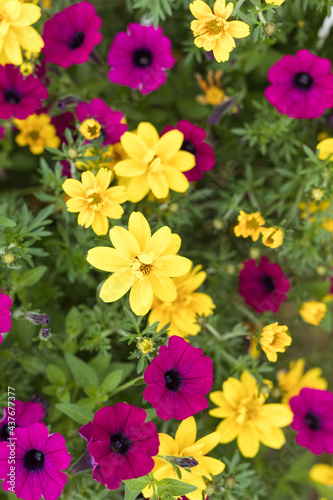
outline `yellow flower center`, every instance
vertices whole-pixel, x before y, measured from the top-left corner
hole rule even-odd
[[[151,252],[148,254],[141,254],[135,257],[131,263],[130,264],[130,268],[137,278],[144,278],[148,276],[152,273],[153,269],[153,253]]]
[[[236,419],[236,423],[243,424],[257,416],[258,408],[258,399],[248,398],[244,398],[246,399],[241,400],[238,409],[237,408],[238,415]]]
[[[37,141],[38,140],[40,136],[39,137],[39,132],[35,130],[32,130],[32,131],[28,133],[29,138],[33,141]]]
[[[101,210],[101,205],[103,201],[103,196],[99,193],[101,192],[101,188],[99,185],[97,188],[88,190],[87,193],[86,199],[88,206],[93,208],[97,211]]]
[[[215,86],[211,86],[213,87],[208,88],[206,92],[206,98],[208,103],[215,106],[216,105],[220,104],[223,100],[225,94],[224,91]]]
[[[247,225],[249,229],[256,229],[260,226],[259,225],[256,219],[252,218],[248,220]]]
[[[222,20],[218,19],[214,19],[207,22],[206,23],[206,28],[210,35],[216,35],[220,33],[224,30],[224,26],[222,26]]]

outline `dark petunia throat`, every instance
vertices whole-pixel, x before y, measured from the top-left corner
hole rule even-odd
[[[310,74],[309,74],[305,72],[299,72],[294,76],[293,83],[296,88],[302,90],[306,90],[306,91],[311,89],[314,83],[313,79]]]
[[[312,430],[320,430],[320,429],[322,425],[321,418],[316,414],[310,411],[305,415],[305,422],[308,427]]]
[[[264,275],[261,280],[262,283],[265,287],[268,293],[269,292],[273,292],[275,288],[275,282],[274,278],[269,275]]]
[[[183,379],[179,373],[175,368],[174,368],[170,370],[166,372],[165,372],[164,376],[165,382],[165,387],[170,390],[174,392],[178,392],[181,387],[183,383]]]
[[[70,40],[68,44],[68,45],[70,48],[70,49],[74,50],[82,46],[84,42],[85,38],[85,33],[81,31],[80,31],[76,33],[75,34]]]
[[[8,424],[4,424],[0,429],[0,442],[8,440],[10,433],[8,426]]]
[[[11,104],[15,104],[15,105],[20,103],[23,97],[22,94],[17,91],[18,90],[12,89],[11,88],[4,91],[4,97],[6,102]]]
[[[26,452],[23,458],[23,463],[25,468],[31,472],[38,472],[44,469],[45,457],[44,453],[39,450],[35,449],[30,449],[30,450]]]
[[[127,453],[131,447],[131,441],[122,433],[124,432],[116,432],[118,433],[113,433],[110,438],[110,442],[111,448],[112,451],[121,455],[126,455]]]
[[[137,49],[133,54],[133,64],[138,67],[143,68],[145,68],[151,65],[153,57],[151,51],[145,48],[140,48],[142,49]]]
[[[180,149],[191,153],[195,155],[196,153],[196,149],[192,142],[187,140],[184,140],[182,145]]]

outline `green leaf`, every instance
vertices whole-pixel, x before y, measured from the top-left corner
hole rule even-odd
[[[89,361],[89,365],[94,369],[96,373],[100,376],[105,373],[109,366],[111,361],[111,354],[107,354],[105,355],[99,355]]]
[[[75,380],[79,386],[84,388],[93,386],[96,387],[98,386],[98,379],[97,375],[92,367],[87,363],[70,353],[65,353],[66,361],[68,365]]]
[[[118,387],[123,377],[123,371],[120,369],[113,371],[107,375],[107,376],[103,381],[101,385],[101,389],[102,389],[107,393],[111,393],[114,389]]]
[[[171,479],[163,479],[160,481],[156,481],[158,485],[158,494],[165,492],[167,492],[176,497],[185,495],[188,493],[194,492],[197,488],[196,486],[190,485],[177,480]]]
[[[93,420],[94,416],[93,411],[89,409],[76,404],[64,403],[59,403],[54,406],[63,413],[70,417],[74,421],[80,424],[85,424]]]
[[[82,329],[82,322],[81,315],[78,309],[74,306],[75,307],[72,307],[67,315],[65,324],[66,332],[69,336],[74,337],[78,336],[80,333]]]
[[[16,226],[16,222],[6,217],[0,215],[0,226],[7,227],[12,227]]]
[[[48,380],[51,384],[58,385],[60,386],[65,384],[66,382],[66,376],[64,372],[59,368],[55,365],[51,364],[47,366],[46,375],[46,376]]]
[[[45,266],[39,266],[35,268],[27,271],[22,274],[23,275],[18,275],[18,279],[20,287],[21,288],[31,287],[35,285],[42,277],[48,268]]]
[[[150,481],[149,476],[147,475],[136,479],[132,479],[123,481],[128,488],[132,491],[137,491],[139,492],[143,490],[147,485]]]
[[[135,500],[140,493],[141,492],[140,490],[136,491],[134,491],[128,488],[126,484],[125,485],[125,499],[123,500]]]
[[[255,42],[257,42],[259,38],[261,30],[261,26],[259,24],[253,31],[252,35]]]

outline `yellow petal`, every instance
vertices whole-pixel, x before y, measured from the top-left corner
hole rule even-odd
[[[333,486],[333,467],[327,464],[315,464],[310,470],[309,474],[311,479],[316,482],[330,486]]]
[[[171,232],[170,227],[164,226],[157,231],[156,231],[146,245],[145,249],[146,253],[153,252],[155,256],[160,256],[162,254],[169,243],[171,236]]]
[[[160,443],[159,450],[158,454],[165,456],[166,455],[179,455],[179,448],[177,443],[175,439],[168,435],[163,433],[158,433]]]
[[[174,233],[172,233],[170,239],[170,241],[167,247],[164,251],[163,254],[166,255],[175,255],[179,250],[181,246],[181,240],[180,236]]]
[[[144,158],[149,150],[149,149],[143,139],[137,135],[131,132],[125,132],[121,137],[121,143],[124,149],[129,156],[134,159],[141,162]]]
[[[241,426],[235,422],[235,418],[233,416],[232,418],[228,418],[224,420],[217,426],[217,430],[220,434],[220,442],[223,443],[228,443],[234,440],[240,432]]]
[[[142,213],[138,212],[132,212],[129,218],[128,228],[130,232],[135,238],[139,242],[141,252],[146,251],[145,248],[151,237],[151,232],[149,224],[147,220]]]
[[[189,183],[187,179],[183,173],[178,171],[176,168],[168,168],[165,172],[165,176],[169,185],[170,189],[174,190],[174,191],[183,193],[184,192],[189,188]]]
[[[17,66],[22,64],[23,60],[22,58],[21,49],[17,38],[13,31],[14,30],[9,30],[6,35],[5,37],[4,46],[4,50],[5,54],[11,62],[12,64],[17,65]]]
[[[200,469],[204,469],[204,474],[207,478],[207,473],[213,475],[217,475],[221,473],[225,468],[225,464],[219,460],[215,459],[215,458],[203,456],[199,458],[199,461]]]
[[[238,436],[237,441],[238,446],[241,453],[244,457],[254,457],[258,453],[260,444],[259,440],[258,433],[253,427],[249,426],[241,426]]]
[[[185,151],[179,151],[170,159],[165,163],[165,167],[167,171],[168,167],[172,167],[182,172],[190,170],[195,166],[195,157],[192,153]]]
[[[240,400],[247,396],[245,389],[242,383],[237,379],[233,377],[229,377],[223,384],[223,391],[224,397],[227,403],[233,408],[237,408]]]
[[[86,195],[86,191],[83,186],[82,183],[75,179],[66,179],[62,186],[62,187],[66,194],[67,194],[72,197],[85,197]]]
[[[66,204],[67,210],[74,213],[79,212],[86,206],[86,200],[82,198],[76,197],[77,198],[72,198],[67,201]]]
[[[100,299],[107,303],[116,301],[124,295],[130,289],[134,282],[134,276],[132,272],[129,268],[123,268],[116,272],[105,281],[101,288],[100,293]]]
[[[169,187],[167,179],[165,172],[155,172],[149,171],[148,174],[148,183],[155,197],[159,199],[168,197],[169,192]]]
[[[100,186],[103,190],[107,190],[111,182],[112,177],[113,173],[110,169],[104,168],[100,168],[96,176],[96,181],[98,186]]]
[[[114,168],[115,172],[117,176],[131,177],[135,176],[139,176],[143,174],[147,171],[147,167],[146,163],[132,159],[126,159],[128,160],[123,160],[117,163]]]
[[[162,136],[158,142],[156,150],[156,154],[161,157],[162,163],[166,162],[176,154],[180,149],[182,145],[184,136],[183,133],[176,129],[168,132]]]
[[[187,273],[191,266],[191,261],[187,258],[176,255],[163,255],[157,259],[158,263],[162,265],[159,270],[159,275],[162,276],[174,277],[181,276]]]
[[[279,449],[284,445],[285,441],[285,437],[283,432],[280,428],[276,427],[277,428],[271,428],[271,429],[267,431],[262,428],[260,429],[259,434],[260,441],[265,445],[272,448],[277,449]]]
[[[208,14],[212,14],[212,12],[210,8],[206,3],[201,0],[196,0],[191,4],[189,5],[192,15],[198,19],[200,19]]]
[[[319,149],[319,158],[323,160],[324,160],[329,156],[333,154],[333,138],[329,138],[322,140],[317,146],[318,151]],[[331,160],[332,161],[333,160],[333,156],[332,155]]]
[[[249,36],[250,32],[250,30],[249,25],[242,21],[230,21],[227,31],[228,34],[235,38],[243,38]]]
[[[178,444],[179,448],[179,453],[185,448],[195,443],[197,432],[197,428],[195,420],[193,416],[192,416],[183,421],[183,427],[179,426],[175,436],[175,439]]]
[[[153,300],[153,291],[150,283],[148,279],[144,279],[140,280],[135,280],[132,286],[129,299],[131,308],[134,313],[139,316],[143,316],[148,313],[151,307]]]
[[[90,171],[85,171],[87,172],[83,172],[81,176],[81,180],[83,185],[86,190],[93,189],[96,187],[96,178],[94,174]]]
[[[23,3],[21,6],[20,15],[16,17],[15,21],[11,23],[15,27],[27,27],[35,23],[41,16],[41,8],[35,5],[27,3]],[[18,2],[14,0],[15,1],[10,1],[5,4],[5,10],[11,9],[12,15],[17,9]]]
[[[159,139],[159,135],[156,129],[153,125],[148,122],[141,122],[138,127],[137,130],[137,134],[145,143],[148,147],[149,148],[153,148],[158,143]]]
[[[98,211],[95,211],[94,219],[92,223],[92,228],[96,235],[103,235],[107,234],[109,228],[109,224],[108,219],[105,215]]]
[[[175,285],[169,277],[153,275],[149,277],[149,280],[153,289],[153,293],[161,300],[165,302],[171,302],[175,300],[177,296],[177,290]]]
[[[266,420],[269,425],[281,427],[289,425],[293,419],[293,414],[289,406],[290,405],[276,404],[266,404],[261,407],[260,412],[260,417]]]
[[[120,219],[122,216],[124,212],[123,208],[118,204],[110,200],[106,200],[105,203],[100,212],[101,213],[107,217],[113,219]],[[105,234],[107,233],[102,233]]]
[[[129,201],[135,203],[141,200],[149,193],[150,189],[148,182],[148,173],[138,176],[131,180],[127,187],[127,195]]]
[[[230,52],[228,52],[222,42],[222,39],[218,39],[217,38],[216,43],[213,49],[213,54],[217,62],[224,62],[228,60],[229,60]]]
[[[16,0],[12,0],[12,1],[9,0],[2,6],[2,10],[4,15],[10,23],[12,25],[14,21],[20,18],[21,18],[21,9],[22,5]],[[28,22],[26,25],[33,24]]]
[[[225,15],[226,5],[226,0],[216,0],[213,7],[214,14],[217,16],[222,17],[226,19],[228,17]],[[228,8],[229,6],[231,4],[228,4]]]
[[[133,235],[127,230],[119,226],[115,226],[109,231],[111,241],[118,253],[130,262],[133,259],[140,253],[140,248],[139,244]]]
[[[202,444],[204,445],[201,451],[204,456],[208,453],[219,444],[221,436],[219,431],[217,431],[209,434],[202,438],[198,440],[196,444]]]
[[[81,211],[79,214],[78,219],[78,224],[86,227],[87,229],[92,224],[94,217],[94,215],[95,211],[88,206],[85,206]]]
[[[44,42],[42,38],[39,34],[34,28],[30,27],[23,28],[12,28],[22,48],[29,51],[35,52],[39,52],[44,46]]]
[[[114,272],[126,267],[128,267],[128,261],[120,255],[115,249],[103,246],[93,248],[88,251],[87,258],[88,263],[95,267],[97,269],[108,272]]]

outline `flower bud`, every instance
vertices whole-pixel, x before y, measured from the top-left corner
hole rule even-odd
[[[2,256],[2,260],[5,265],[9,265],[13,263],[15,260],[15,256],[12,252],[8,252]]]
[[[28,312],[25,314],[25,318],[32,323],[36,325],[41,324],[48,324],[51,322],[50,321],[49,317],[45,314],[40,314],[33,312]]]
[[[176,465],[183,468],[190,468],[194,467],[199,464],[198,463],[193,457],[173,457],[173,460]]]
[[[47,340],[51,337],[51,331],[50,329],[45,327],[46,328],[42,328],[39,334],[39,338],[42,340],[46,341]]]
[[[138,341],[136,345],[137,345],[138,350],[143,354],[146,354],[152,352],[154,348],[154,340],[151,338],[143,338]]]
[[[79,156],[78,151],[74,148],[69,148],[67,152],[68,157],[72,160],[74,160]]]
[[[224,485],[228,488],[233,488],[235,486],[236,482],[235,478],[231,476],[228,476],[224,481]]]
[[[264,33],[268,36],[272,36],[275,32],[276,31],[276,27],[274,23],[270,22],[267,22],[263,27],[263,29]]]

